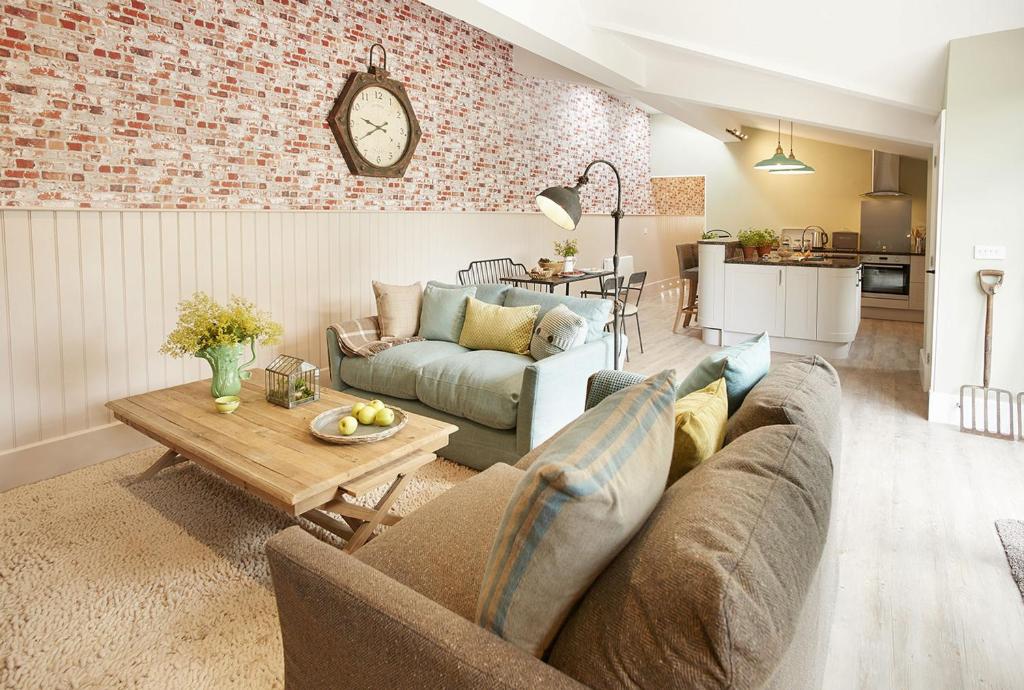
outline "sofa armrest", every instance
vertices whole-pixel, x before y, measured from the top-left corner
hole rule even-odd
[[[340,369],[344,356],[339,343],[337,330],[331,326],[327,327],[326,334],[330,388],[341,391],[346,387],[341,378],[340,373]]]
[[[526,454],[580,415],[584,410],[587,381],[592,374],[612,364],[612,340],[610,335],[535,362],[525,369],[518,409],[517,422],[517,451]]]
[[[645,380],[644,376],[632,372],[609,370],[602,370],[594,374],[588,381],[586,403],[586,410],[593,408],[608,396],[622,389],[639,383]]]
[[[283,642],[286,687],[296,690],[311,688],[396,688],[400,687],[505,688],[583,688],[570,677],[351,556],[319,540],[296,525],[276,535],[266,545],[276,595]]]

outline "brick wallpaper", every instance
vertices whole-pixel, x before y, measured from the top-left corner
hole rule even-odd
[[[547,184],[573,182],[589,159],[602,156],[622,164],[626,213],[653,213],[648,163],[649,124],[643,112],[596,89],[528,78],[513,72],[511,45],[417,2],[394,0],[67,0],[61,3],[0,1],[0,205],[115,208],[261,208],[444,211],[533,211],[533,195]],[[352,177],[326,123],[327,113],[351,70],[364,69],[367,46],[380,39],[388,49],[389,71],[406,83],[425,134],[404,180]],[[586,211],[605,212],[612,196],[610,173],[598,169],[585,196]]]
[[[653,202],[657,215],[705,216],[705,176],[680,176],[678,177],[656,177],[651,179]]]

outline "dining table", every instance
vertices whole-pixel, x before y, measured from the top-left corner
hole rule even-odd
[[[535,277],[529,274],[524,274],[501,277],[500,281],[520,285],[533,285],[544,286],[549,293],[554,293],[556,286],[565,285],[565,294],[569,296],[570,284],[577,282],[594,279],[601,279],[614,274],[610,269],[590,272],[581,272],[569,274],[556,274],[547,278]]]

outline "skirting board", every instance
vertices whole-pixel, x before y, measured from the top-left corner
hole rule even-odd
[[[0,492],[23,485],[33,483],[155,445],[154,441],[119,422],[115,422],[71,434],[16,448],[0,453]]]
[[[875,307],[863,306],[861,312],[862,318],[922,323],[924,320],[924,314],[923,310],[881,308]]]

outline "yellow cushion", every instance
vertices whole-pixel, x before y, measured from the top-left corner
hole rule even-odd
[[[675,417],[675,432],[673,454],[668,483],[670,485],[685,474],[722,448],[728,414],[728,399],[725,378],[719,378],[705,387],[679,399],[674,403]]]
[[[540,307],[536,305],[517,307],[504,307],[484,302],[471,297],[468,302],[464,324],[459,340],[459,345],[473,350],[494,350],[520,354],[529,354],[529,346],[535,321]]]

